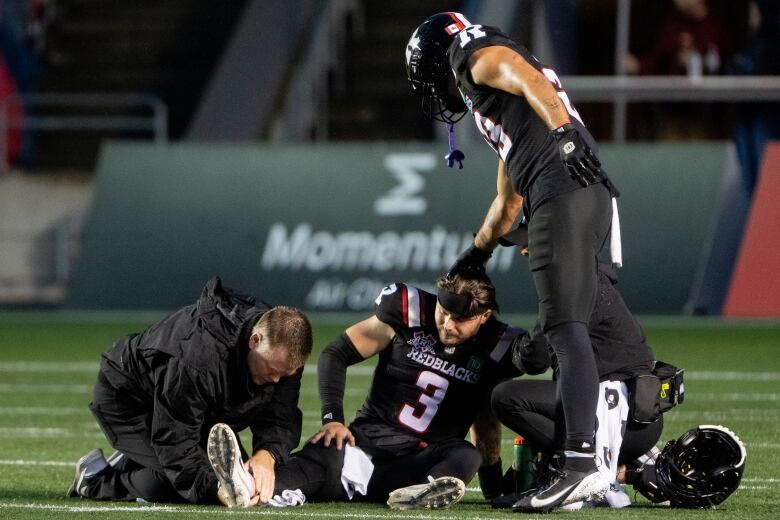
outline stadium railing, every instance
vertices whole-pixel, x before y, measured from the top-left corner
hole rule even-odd
[[[9,130],[60,132],[95,132],[148,133],[155,142],[163,143],[168,141],[168,109],[166,104],[156,96],[144,93],[40,93],[8,97],[0,102],[0,174],[8,169],[7,156]],[[18,107],[22,107],[24,114],[19,114]]]
[[[625,142],[626,120],[626,112],[625,107],[628,102],[662,102],[666,103],[685,102],[705,103],[710,102],[739,103],[768,102],[780,102],[780,76],[707,76],[694,78],[683,76],[571,76],[561,78],[567,91],[577,103],[594,102],[603,102],[615,104],[613,120],[613,141],[619,143]]]

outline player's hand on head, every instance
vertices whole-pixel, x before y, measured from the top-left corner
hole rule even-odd
[[[244,463],[247,470],[253,477],[255,484],[255,493],[252,497],[249,504],[251,506],[260,503],[266,504],[272,499],[275,483],[275,461],[273,457],[270,453],[264,450],[260,450],[251,457]]]
[[[484,274],[487,261],[492,257],[492,251],[485,251],[472,244],[469,248],[462,252],[447,272],[447,276],[451,277],[456,274]]]
[[[335,442],[337,449],[341,450],[346,442],[355,447],[355,439],[351,431],[343,424],[337,421],[333,421],[323,425],[318,432],[311,437],[308,442],[315,444],[322,440],[324,447],[330,446],[331,442]]]
[[[602,181],[601,163],[592,150],[582,138],[577,129],[572,124],[568,123],[552,131],[558,146],[560,156],[566,167],[569,174],[583,186],[600,182]]]

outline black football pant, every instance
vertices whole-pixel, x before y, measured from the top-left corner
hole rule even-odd
[[[529,221],[529,264],[538,296],[540,324],[557,359],[559,373],[557,400],[565,428],[557,432],[565,449],[593,453],[594,420],[598,395],[598,371],[587,327],[596,301],[598,286],[598,255],[609,236],[612,214],[611,194],[604,184],[596,184],[554,197],[536,208]]]
[[[501,383],[495,387],[491,396],[491,406],[498,419],[516,433],[523,436],[530,445],[541,451],[550,453],[561,449],[555,444],[556,414],[555,381],[512,380]],[[661,436],[663,425],[663,418],[648,424],[637,423],[629,418],[617,463],[624,464],[633,461],[653,447]]]
[[[374,468],[365,496],[356,493],[354,500],[378,503],[385,503],[390,492],[399,488],[427,482],[427,477],[454,476],[467,483],[474,477],[481,462],[481,456],[475,447],[464,439],[429,446],[412,453],[397,457],[373,458]],[[343,451],[337,450],[334,443],[327,449],[320,444],[314,445],[308,444],[299,451],[293,454],[285,465],[277,468],[276,477],[275,494],[285,489],[300,489],[310,502],[335,501],[344,501],[348,500],[340,481],[343,462]]]
[[[95,500],[132,501],[140,498],[150,502],[160,502],[178,503],[187,502],[174,488],[165,474],[150,443],[150,414],[145,412],[133,417],[131,410],[144,410],[144,405],[125,393],[119,392],[110,385],[103,375],[99,373],[90,408],[107,439],[113,448],[125,455],[125,461],[115,468],[110,468],[92,481],[87,490],[88,497]],[[216,487],[212,495],[217,504]]]
[[[274,494],[281,494],[282,491],[300,489],[306,497],[307,502],[327,502],[347,500],[347,495],[341,483],[341,474],[344,458],[344,450],[338,450],[334,441],[329,447],[324,447],[322,443],[312,444],[307,442],[302,449],[292,454],[285,464],[276,468]]]
[[[435,478],[450,476],[458,478],[467,484],[472,480],[481,464],[481,456],[476,448],[466,440],[454,440],[449,442],[431,445],[421,450],[400,457],[392,458],[374,459],[375,469],[369,484],[365,501],[385,503],[390,492],[399,488],[422,483],[426,483],[429,475]]]

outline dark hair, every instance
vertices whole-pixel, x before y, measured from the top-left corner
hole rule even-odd
[[[270,348],[286,347],[288,354],[288,359],[291,367],[298,367],[303,365],[311,352],[313,342],[311,325],[306,315],[298,309],[286,306],[276,306],[264,313],[253,328],[261,329],[268,339]]]
[[[496,292],[491,280],[487,275],[481,274],[471,274],[467,276],[460,274],[455,274],[451,276],[442,276],[436,282],[437,288],[458,295],[467,295],[469,298],[468,310],[464,317],[470,317],[481,313],[489,309],[498,312],[498,305],[496,299]]]

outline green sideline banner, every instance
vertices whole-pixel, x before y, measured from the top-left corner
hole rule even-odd
[[[369,311],[384,284],[402,280],[428,289],[471,240],[495,194],[496,158],[481,142],[468,147],[464,170],[447,169],[442,146],[428,143],[375,143],[310,145],[255,145],[153,144],[114,142],[103,147],[97,173],[94,199],[84,230],[81,254],[68,285],[67,307],[87,309],[170,309],[194,301],[206,280],[217,273],[227,284],[275,304],[295,305],[311,311]],[[620,288],[633,310],[645,313],[680,313],[688,296],[701,249],[714,213],[727,150],[723,143],[702,144],[602,146],[602,161],[622,193],[619,203],[624,249]],[[498,248],[489,264],[503,312],[536,313],[536,297],[525,260],[514,249]]]

